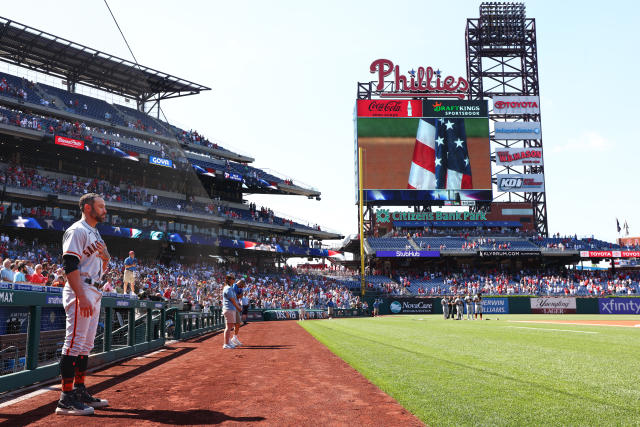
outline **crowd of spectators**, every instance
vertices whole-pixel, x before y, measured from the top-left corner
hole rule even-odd
[[[418,287],[415,291],[418,295],[471,294],[481,293],[491,295],[563,295],[570,296],[581,295],[590,296],[613,295],[631,295],[637,293],[640,282],[640,272],[621,271],[616,273],[606,270],[597,271],[566,269],[555,269],[528,271],[522,270],[513,272],[494,270],[476,270],[464,269],[454,272],[445,272],[439,271],[419,273],[403,273],[399,275],[399,282],[404,283],[412,279],[420,283],[428,283]]]
[[[136,293],[139,297],[158,300],[178,300],[193,307],[198,306],[203,309],[220,306],[221,296],[225,276],[230,273],[238,277],[244,277],[247,283],[245,291],[253,308],[297,308],[303,305],[308,308],[326,308],[330,300],[337,308],[353,308],[361,301],[335,279],[288,268],[282,269],[258,269],[251,266],[208,263],[182,264],[175,262],[168,264],[159,264],[156,259],[140,259],[137,266]],[[0,234],[0,256],[3,261],[0,277],[2,281],[23,284],[54,286],[64,287],[65,279],[59,254],[61,248],[39,245],[36,241],[29,244],[17,238],[11,239],[7,234]],[[109,269],[103,278],[102,291],[123,293],[124,258],[115,257],[110,261]]]
[[[10,83],[4,77],[0,77],[0,95],[12,97],[21,100],[26,101],[28,97],[27,92],[21,87],[17,87]],[[33,83],[25,79],[21,79],[23,85],[28,85],[33,86]]]
[[[233,209],[221,204],[195,202],[195,197],[189,197],[185,200],[175,199],[172,204],[165,197],[165,203],[161,204],[159,196],[146,188],[138,186],[130,182],[121,182],[117,185],[103,179],[69,176],[64,178],[57,176],[45,176],[35,169],[28,168],[12,163],[0,168],[0,185],[40,191],[56,194],[65,194],[78,196],[91,192],[101,194],[107,202],[114,202],[127,203],[149,207],[167,208],[190,213],[198,213],[234,219],[252,220],[257,222],[289,226],[298,225],[292,220],[275,216],[274,212],[270,209],[263,207],[258,210],[254,204],[250,204],[249,215],[243,216],[239,209]],[[313,228],[319,230],[318,226],[314,224]]]

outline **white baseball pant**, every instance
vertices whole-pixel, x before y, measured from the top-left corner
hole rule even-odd
[[[75,293],[67,282],[63,290],[63,304],[66,314],[66,332],[64,344],[62,350],[62,354],[71,356],[88,355],[93,348],[100,313],[102,293],[93,286],[84,286],[87,297],[91,300],[93,308],[93,314],[89,317],[85,317],[80,314]]]

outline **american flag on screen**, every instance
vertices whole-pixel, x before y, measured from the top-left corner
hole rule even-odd
[[[409,177],[408,188],[421,190],[432,189],[469,189],[473,188],[464,119],[426,119],[422,118],[419,123]]]

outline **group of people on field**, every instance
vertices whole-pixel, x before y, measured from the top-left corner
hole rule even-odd
[[[465,305],[466,307],[467,320],[474,320],[480,318],[482,321],[482,294],[476,294],[472,295],[468,293],[465,295],[447,296],[443,296],[441,301],[444,319],[464,320]]]

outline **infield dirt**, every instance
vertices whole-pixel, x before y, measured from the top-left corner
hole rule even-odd
[[[40,426],[79,424],[84,425],[207,425],[215,424],[236,425],[424,425],[418,419],[317,341],[294,321],[251,323],[241,329],[240,338],[246,345],[234,350],[222,350],[222,334],[210,335],[166,346],[163,350],[129,360],[92,374],[86,379],[90,392],[110,401],[110,407],[95,411],[94,416],[82,417],[57,416],[53,414],[59,393],[58,386],[33,397],[0,408],[0,422],[4,425],[24,425],[29,423]]]

